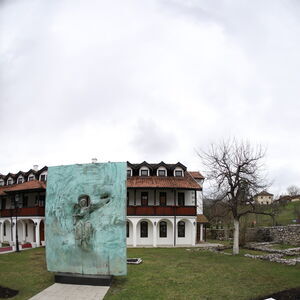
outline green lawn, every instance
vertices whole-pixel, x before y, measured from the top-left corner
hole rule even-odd
[[[128,276],[115,278],[111,289],[104,299],[225,299],[248,299],[272,293],[289,288],[300,287],[300,266],[289,266],[263,261],[255,260],[241,256],[231,256],[205,251],[187,250],[183,248],[132,248],[128,250],[128,257],[141,257],[143,261],[142,265],[128,265]],[[20,290],[20,295],[12,299],[26,299],[53,283],[53,275],[46,271],[44,256],[44,249],[39,248],[18,253],[0,255],[0,285]]]
[[[300,209],[300,202],[290,202],[284,206],[280,207],[280,211],[276,217],[275,215],[275,222],[279,225],[283,225],[296,224],[292,221],[297,219],[297,215],[294,210]],[[255,220],[257,222],[257,226],[273,226],[272,218],[270,216],[262,215],[250,215],[249,219],[248,217],[249,224],[251,224],[251,222]]]
[[[33,249],[27,250],[18,253],[0,254],[0,285],[8,288],[19,290],[19,294],[15,297],[10,299],[28,299],[40,291],[52,284],[54,279],[53,275],[46,270],[45,257],[44,252],[45,254],[44,248],[37,248]]]

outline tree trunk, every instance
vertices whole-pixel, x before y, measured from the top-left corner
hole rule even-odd
[[[234,219],[234,232],[233,249],[233,253],[234,255],[239,254],[239,219]]]

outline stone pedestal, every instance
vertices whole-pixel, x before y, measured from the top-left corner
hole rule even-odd
[[[62,273],[56,273],[55,276],[55,282],[57,283],[70,284],[84,285],[103,286],[110,286],[112,281],[112,276],[110,275],[86,275],[82,274]]]

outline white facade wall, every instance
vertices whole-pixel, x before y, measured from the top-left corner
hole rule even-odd
[[[18,240],[20,244],[31,243],[33,247],[39,246],[40,242],[45,243],[45,241],[41,241],[40,232],[40,227],[42,220],[44,223],[44,217],[18,217],[17,225],[18,233]],[[0,244],[6,242],[15,247],[16,239],[16,235],[15,216],[13,219],[7,218],[0,218]],[[6,232],[4,232],[4,222],[6,225]],[[26,233],[26,223],[27,225],[27,236]]]
[[[194,216],[189,217],[183,216],[177,216],[176,218],[173,216],[151,216],[147,217],[141,216],[128,216],[127,220],[131,226],[129,226],[129,236],[127,239],[127,245],[140,247],[147,246],[153,247],[162,246],[175,246],[181,246],[185,245],[187,246],[191,246],[195,245],[196,241],[196,217]],[[142,221],[148,222],[148,237],[143,239],[140,235],[140,225]],[[159,236],[159,225],[161,221],[167,221],[167,237],[163,238]],[[178,237],[177,225],[179,221],[185,221],[185,237]],[[175,240],[174,237],[174,229],[175,231]],[[174,228],[174,224],[176,224],[176,228]]]

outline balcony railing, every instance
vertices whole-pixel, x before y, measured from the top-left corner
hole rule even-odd
[[[29,207],[27,208],[18,208],[17,213],[18,216],[44,216],[45,214],[45,207]],[[16,210],[14,209],[4,209],[0,210],[0,217],[8,217],[15,216],[16,214]]]
[[[196,214],[196,207],[194,206],[127,206],[127,215],[130,216],[136,215],[143,216],[152,216],[150,215],[159,216],[172,216],[176,215],[185,216],[195,216]]]

